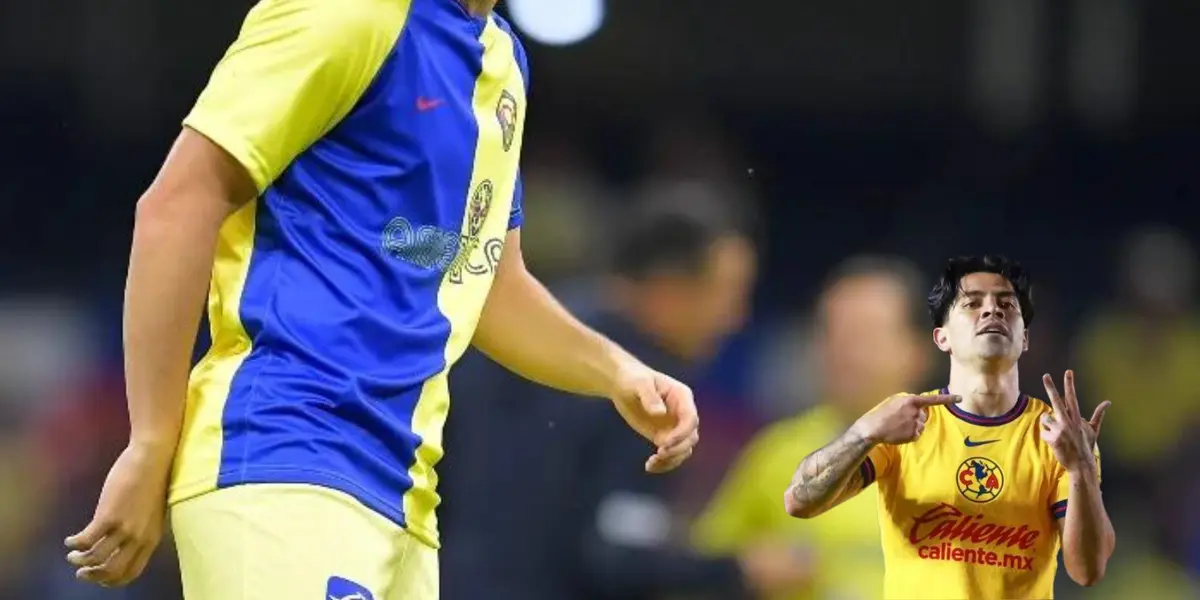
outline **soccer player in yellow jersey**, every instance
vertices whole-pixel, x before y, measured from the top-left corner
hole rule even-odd
[[[1028,346],[1034,310],[1029,279],[1023,268],[1003,257],[990,255],[950,260],[928,299],[935,343],[952,361],[948,387],[921,395],[901,394],[889,398],[865,415],[833,442],[803,459],[785,494],[786,511],[799,518],[813,518],[877,482],[880,504],[879,516],[885,557],[884,596],[890,599],[1004,600],[1052,598],[1059,548],[1070,578],[1087,587],[1101,580],[1116,539],[1100,495],[1100,469],[1095,444],[1108,402],[1100,403],[1090,420],[1082,420],[1071,370],[1066,372],[1062,395],[1048,374],[1043,379],[1050,404],[1022,394],[1018,388],[1018,359]]]
[[[92,522],[65,542],[79,578],[104,585],[125,585],[142,571],[160,538],[168,504],[187,600],[433,600],[438,596],[437,464],[442,455],[442,429],[451,405],[446,374],[470,344],[527,379],[574,393],[608,398],[628,424],[657,447],[643,467],[653,473],[672,470],[688,457],[699,436],[691,391],[572,318],[525,268],[520,250],[521,194],[519,163],[527,110],[528,64],[519,39],[493,9],[496,0],[261,0],[252,10],[189,115],[158,176],[138,204],[125,301],[125,363],[132,438],[106,479]],[[206,290],[213,341],[189,377],[188,367]]]

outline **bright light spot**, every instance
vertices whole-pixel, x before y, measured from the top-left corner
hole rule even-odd
[[[554,46],[563,46],[578,43],[596,33],[602,24],[605,16],[605,0],[505,0],[514,23],[529,38],[539,43]]]

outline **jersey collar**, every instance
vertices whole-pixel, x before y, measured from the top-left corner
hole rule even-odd
[[[965,411],[954,404],[946,405],[949,412],[959,419],[970,424],[989,427],[1003,425],[1012,422],[1024,412],[1029,402],[1028,396],[1022,393],[1018,397],[1017,401],[1011,409],[1002,415],[990,417],[978,415]],[[944,387],[939,392],[944,395],[949,394],[948,388]]]

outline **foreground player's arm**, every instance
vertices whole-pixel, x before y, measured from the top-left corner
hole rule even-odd
[[[903,395],[890,398],[862,417],[844,434],[826,446],[807,456],[798,467],[785,494],[785,507],[790,515],[800,518],[812,518],[855,496],[878,476],[883,474],[894,459],[895,445],[913,441],[923,432],[928,407],[961,401],[957,396],[919,396]]]
[[[239,36],[214,71],[205,90],[184,122],[185,127],[155,182],[139,202],[125,299],[126,363],[134,441],[147,442],[169,454],[178,439],[188,364],[216,251],[218,233],[228,217],[265,189],[298,155],[344,117],[363,92],[387,52],[403,18],[398,8],[377,0],[361,0],[336,7],[319,0],[265,0],[251,11]]]
[[[652,370],[609,339],[583,324],[568,312],[526,268],[520,248],[520,228],[512,228],[508,233],[502,257],[472,343],[485,354],[510,370],[534,382],[570,393],[610,398],[628,425],[657,446],[657,451],[645,464],[650,472],[664,472],[675,468],[690,456],[698,438],[698,418],[690,389],[672,378]]]
[[[520,228],[509,231],[495,279],[472,343],[492,359],[525,378],[555,389],[585,396],[610,397],[621,370],[638,363],[635,358],[612,341],[580,322],[526,269],[522,254]]]
[[[253,218],[246,203],[262,192],[299,154],[343,118],[358,100],[392,46],[405,18],[406,1],[367,0],[333,3],[322,0],[263,0],[252,9],[235,41],[213,73],[155,181],[139,201],[126,288],[124,338],[131,439],[107,477],[91,521],[84,530],[66,540],[68,559],[82,579],[106,585],[124,585],[140,575],[161,536],[167,482],[182,427],[189,359],[215,257],[245,249],[217,247],[220,228],[250,227]]]
[[[124,310],[124,337],[126,380],[131,429],[131,444],[148,450],[163,471],[173,456],[180,433],[189,363],[212,268],[218,230],[228,217],[256,193],[253,183],[237,162],[207,139],[188,129],[177,140],[157,178],[138,203],[126,287]]]

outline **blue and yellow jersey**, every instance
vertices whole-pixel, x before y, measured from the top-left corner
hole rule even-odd
[[[914,442],[902,445],[882,445],[874,447],[862,467],[867,482],[878,482],[879,513],[885,561],[884,596],[889,599],[1052,598],[1060,540],[1057,520],[1065,516],[1070,484],[1069,477],[1041,436],[1040,418],[1051,410],[1047,403],[1022,395],[1008,413],[995,417],[975,416],[954,405],[930,407],[924,433]],[[928,394],[949,393],[942,389]]]
[[[501,18],[472,16],[455,0],[264,0],[255,6],[183,124],[217,143],[246,168],[259,189],[258,197],[231,216],[220,231],[209,300],[212,346],[191,375],[184,428],[169,495],[172,504],[218,488],[250,483],[298,483],[324,486],[348,493],[436,547],[436,464],[442,455],[442,430],[449,408],[446,372],[470,344],[508,233],[521,224],[519,162],[526,109],[527,67],[524,50]]]

